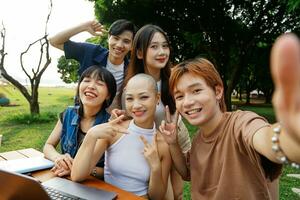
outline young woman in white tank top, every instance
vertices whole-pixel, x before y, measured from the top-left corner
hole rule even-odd
[[[171,165],[171,160],[168,146],[161,135],[156,129],[154,120],[155,116],[156,106],[159,102],[159,94],[155,81],[151,76],[144,74],[138,74],[129,81],[125,89],[125,102],[127,111],[133,119],[125,121],[123,120],[124,116],[121,116],[107,123],[96,126],[88,131],[86,136],[74,160],[71,176],[72,181],[80,181],[85,179],[91,172],[100,156],[105,152],[105,164],[104,175],[105,181],[120,188],[140,196],[152,199],[163,199],[166,193],[169,173]]]

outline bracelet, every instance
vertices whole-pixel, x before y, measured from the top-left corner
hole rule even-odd
[[[291,167],[298,169],[300,168],[300,165],[295,162],[290,161],[287,157],[283,151],[280,146],[279,140],[279,136],[281,132],[281,127],[279,124],[278,126],[273,128],[274,135],[272,137],[272,149],[275,153],[277,155],[276,157],[278,161],[283,164],[291,165]]]

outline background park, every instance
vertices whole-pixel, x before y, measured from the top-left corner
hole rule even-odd
[[[292,31],[300,36],[300,0],[271,1],[229,0],[213,0],[209,1],[201,0],[179,0],[175,1],[167,0],[137,0],[133,1],[127,0],[90,0],[94,5],[95,17],[107,27],[116,19],[123,18],[131,20],[139,27],[148,23],[157,24],[165,30],[170,38],[173,52],[172,59],[174,63],[197,56],[203,56],[213,60],[224,81],[226,92],[226,102],[229,110],[234,109],[251,110],[267,118],[271,124],[276,121],[271,103],[272,92],[274,88],[269,69],[269,57],[270,49],[276,37],[282,33]],[[54,126],[57,120],[58,113],[62,112],[65,107],[73,104],[75,89],[71,87],[40,87],[40,81],[43,76],[47,76],[47,68],[51,62],[57,63],[57,69],[64,83],[76,83],[78,63],[72,60],[66,60],[63,55],[58,60],[51,60],[51,54],[48,41],[47,24],[51,17],[52,1],[48,1],[45,6],[49,6],[49,11],[45,15],[45,22],[44,34],[32,41],[28,41],[28,48],[24,49],[20,55],[20,67],[28,81],[26,85],[14,78],[14,74],[10,73],[6,70],[11,67],[6,64],[5,59],[9,43],[5,44],[7,33],[5,27],[2,23],[0,43],[0,69],[1,73],[0,96],[4,103],[0,108],[0,132],[3,136],[0,152],[31,147],[42,151],[43,145]],[[300,170],[296,170],[286,166],[280,181],[280,199],[289,200],[300,199],[300,196],[292,192],[292,188],[300,188],[300,183],[299,179],[288,177],[287,174],[300,174]],[[33,66],[25,66],[23,61],[30,52],[30,48],[36,48],[40,49],[32,55],[38,58],[38,64]],[[88,41],[106,46],[107,35],[102,37],[89,38]],[[189,183],[185,183],[185,199],[189,199]],[[195,127],[189,126],[191,139],[196,131]]]

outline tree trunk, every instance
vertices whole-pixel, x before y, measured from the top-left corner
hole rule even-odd
[[[249,105],[250,103],[250,91],[248,88],[246,91],[246,104]]]
[[[38,115],[40,112],[39,105],[38,101],[34,100],[30,102],[30,111],[31,115]]]
[[[49,53],[49,42],[47,36],[47,25],[51,14],[52,6],[52,0],[50,0],[50,7],[49,12],[47,16],[45,30],[45,35],[39,39],[28,45],[26,50],[20,54],[20,61],[21,67],[23,71],[29,80],[31,88],[30,94],[28,89],[22,84],[14,78],[8,74],[4,66],[4,60],[7,53],[5,53],[5,43],[6,31],[4,25],[1,31],[1,36],[2,44],[0,48],[0,72],[3,77],[17,88],[18,88],[28,102],[30,107],[30,111],[31,115],[35,115],[40,113],[39,105],[38,100],[38,90],[41,77],[51,62],[51,59]],[[28,53],[29,49],[36,44],[40,44],[40,49],[39,62],[37,63],[37,67],[31,67],[31,74],[27,71],[23,64],[23,56]],[[44,59],[46,61],[42,64]]]
[[[225,97],[225,101],[227,109],[227,111],[231,111],[232,109],[231,94],[233,90],[233,88],[232,84],[229,83],[231,83],[230,80],[226,88]]]
[[[31,115],[41,114],[40,113],[38,98],[39,97],[38,93],[39,79],[37,78],[35,83],[32,84],[32,90],[31,95],[32,93],[31,97],[32,96],[30,103],[30,109]]]
[[[273,89],[269,89],[271,90],[267,90],[263,91],[265,98],[265,104],[271,104],[272,102],[272,97]]]

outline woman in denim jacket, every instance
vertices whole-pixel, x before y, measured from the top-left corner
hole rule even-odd
[[[86,132],[95,125],[107,122],[110,116],[106,109],[112,102],[116,93],[116,83],[112,74],[103,67],[101,67],[94,65],[85,70],[81,76],[77,88],[77,98],[79,100],[78,106],[69,106],[64,112],[60,114],[60,118],[57,123],[45,144],[44,149],[45,157],[55,162],[55,165],[52,169],[55,175],[60,176],[69,175],[71,171],[73,160],[82,142]],[[93,170],[93,175],[102,175],[103,173],[104,160],[102,157],[97,164],[98,167]],[[56,147],[60,141],[61,153],[56,151]]]

